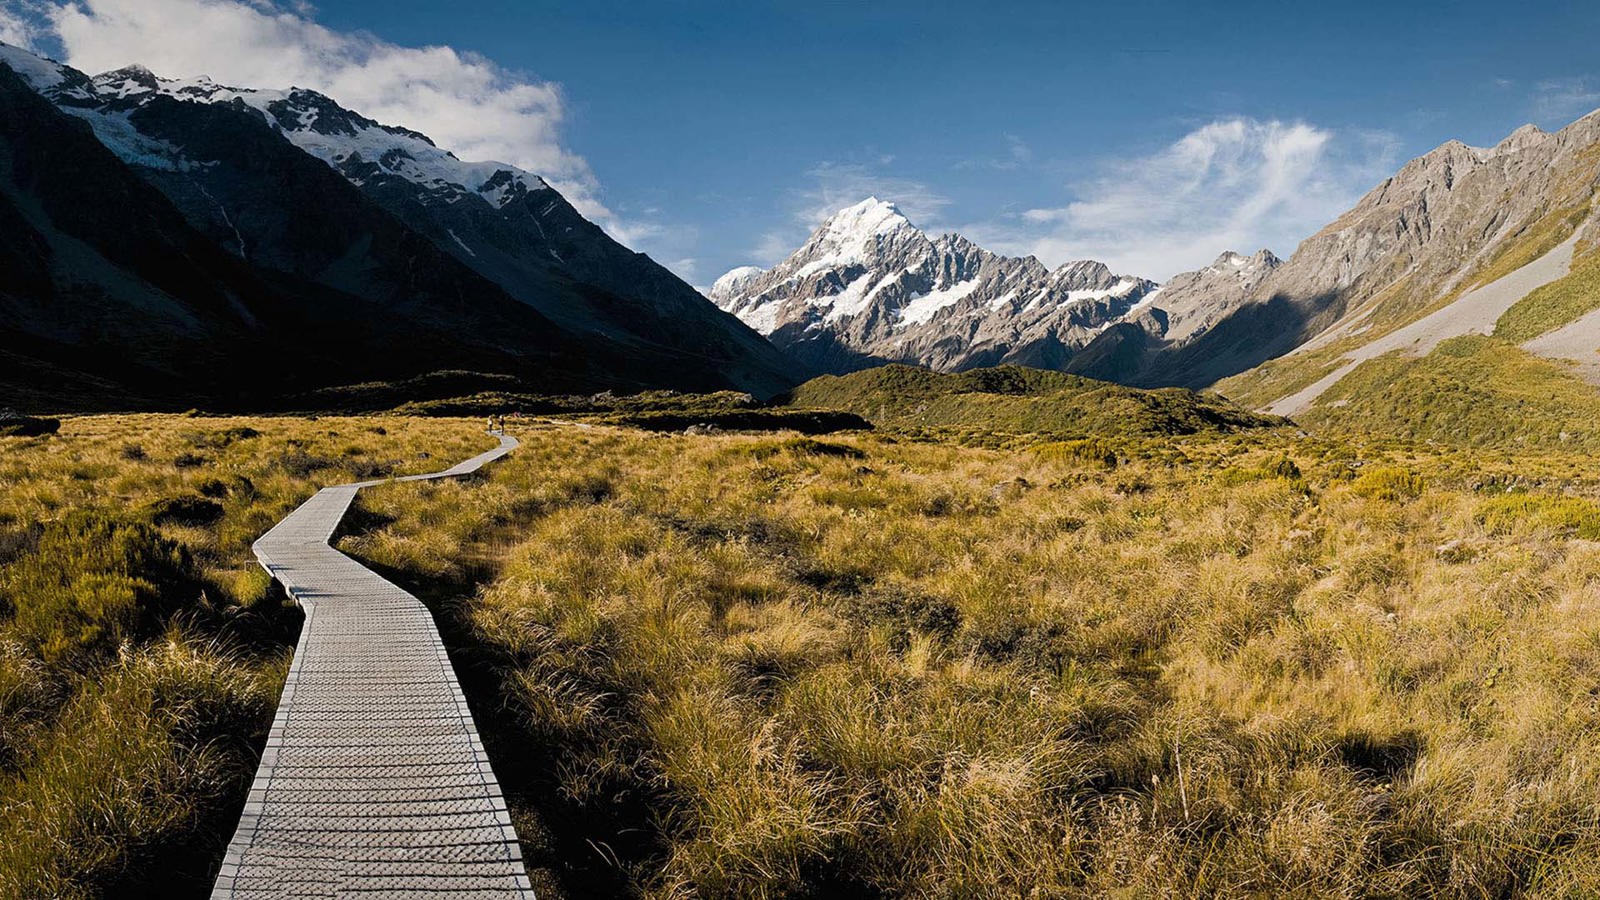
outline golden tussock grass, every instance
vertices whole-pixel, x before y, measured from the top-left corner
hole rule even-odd
[[[0,897],[184,896],[205,894],[237,818],[282,682],[297,624],[249,553],[249,544],[323,484],[436,468],[493,445],[474,425],[457,420],[234,418],[150,416],[69,417],[55,436],[0,438]]]
[[[1283,434],[981,448],[879,437],[662,436],[610,429],[533,428],[523,448],[475,482],[385,486],[362,501],[380,527],[345,538],[344,548],[389,569],[457,587],[472,643],[493,667],[494,705],[550,763],[541,787],[590,830],[582,836],[620,870],[628,889],[648,896],[1583,896],[1600,890],[1600,546],[1587,541],[1596,482],[1582,456],[1503,456],[1398,444],[1322,442]]]

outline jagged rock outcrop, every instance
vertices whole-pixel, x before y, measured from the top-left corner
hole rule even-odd
[[[1127,317],[1156,291],[1154,281],[1115,274],[1097,261],[1074,262],[1050,271],[1034,257],[1014,258],[995,255],[955,233],[931,237],[914,226],[892,203],[869,198],[828,218],[798,251],[771,270],[741,267],[719,279],[710,292],[714,302],[737,315],[814,372],[846,372],[887,361],[914,363],[945,371],[1007,363],[1057,369],[1107,324]]]

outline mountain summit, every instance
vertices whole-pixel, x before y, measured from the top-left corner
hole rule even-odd
[[[812,371],[841,373],[885,362],[913,363],[947,371],[1009,363],[1072,371],[1079,352],[1111,326],[1124,322],[1163,341],[1190,341],[1227,315],[1279,261],[1265,249],[1251,258],[1228,253],[1206,270],[1177,276],[1164,288],[1145,278],[1115,273],[1099,261],[1081,260],[1050,269],[1032,257],[1004,257],[985,250],[957,233],[931,237],[915,227],[893,203],[870,197],[833,215],[818,227],[800,249],[770,271],[748,266],[728,272],[711,287],[711,300],[748,323]]]

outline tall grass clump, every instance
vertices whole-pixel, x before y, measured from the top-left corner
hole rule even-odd
[[[271,717],[298,622],[249,553],[250,542],[324,484],[381,474],[427,471],[484,449],[491,442],[470,424],[440,420],[252,419],[161,416],[96,416],[65,419],[42,435],[0,437],[0,897],[199,896],[208,890],[244,799]]]
[[[472,484],[384,486],[362,500],[372,525],[343,539],[347,549],[427,588],[457,624],[458,651],[482,667],[477,707],[502,730],[497,768],[533,759],[512,782],[514,802],[563,821],[574,866],[606,872],[612,891],[659,897],[1372,896],[1582,896],[1600,889],[1600,831],[1591,812],[1600,774],[1600,713],[1582,698],[1599,689],[1600,551],[1581,540],[1600,483],[1584,455],[1484,453],[1441,445],[1325,440],[1268,432],[993,449],[894,435],[832,436],[824,443],[756,435],[671,436],[608,428],[547,428],[525,433],[523,448]],[[1477,487],[1514,481],[1562,487],[1567,500],[1484,497]]]

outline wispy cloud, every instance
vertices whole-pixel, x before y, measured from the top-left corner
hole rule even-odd
[[[867,165],[824,162],[806,172],[813,184],[798,191],[797,195],[802,202],[795,213],[796,222],[808,228],[813,228],[841,209],[873,195],[895,203],[905,215],[924,228],[936,224],[949,203],[949,199],[922,182],[885,173]]]
[[[562,136],[568,108],[560,85],[500,66],[483,56],[446,46],[405,47],[364,32],[337,31],[314,21],[315,8],[299,0],[6,0],[0,6],[0,40],[36,48],[43,42],[73,66],[93,74],[137,62],[164,77],[206,76],[234,86],[277,88],[293,86],[315,89],[374,119],[419,130],[463,159],[503,161],[539,174],[556,186],[578,209],[622,241],[682,260],[681,234],[657,222],[620,217],[601,200],[601,185],[584,158],[567,147]]]
[[[883,167],[893,164],[894,156],[879,156],[872,164],[823,162],[806,171],[804,184],[788,192],[788,201],[791,211],[786,224],[763,234],[750,252],[759,265],[774,266],[803,244],[810,232],[839,210],[872,196],[895,203],[910,220],[924,228],[938,227],[951,199],[922,182],[884,172]]]
[[[1099,176],[1070,187],[1077,198],[1062,206],[1030,209],[1002,220],[969,226],[966,231],[1000,251],[1035,255],[1052,266],[1071,259],[1099,258],[1119,270],[1161,278],[1206,264],[1225,248],[1249,252],[1265,245],[1282,254],[1340,213],[1392,168],[1399,143],[1390,135],[1372,132],[1342,134],[1304,123],[1231,118],[1200,126],[1160,151],[1144,157],[1106,161]]]
[[[1532,100],[1532,113],[1539,122],[1549,125],[1563,125],[1600,107],[1600,79],[1592,76],[1578,76],[1543,80],[1535,85]]]
[[[1032,165],[1035,156],[1030,145],[1019,136],[1007,133],[1003,135],[1006,151],[1001,155],[962,160],[953,165],[956,170],[989,169],[1004,171],[1013,171]]]

